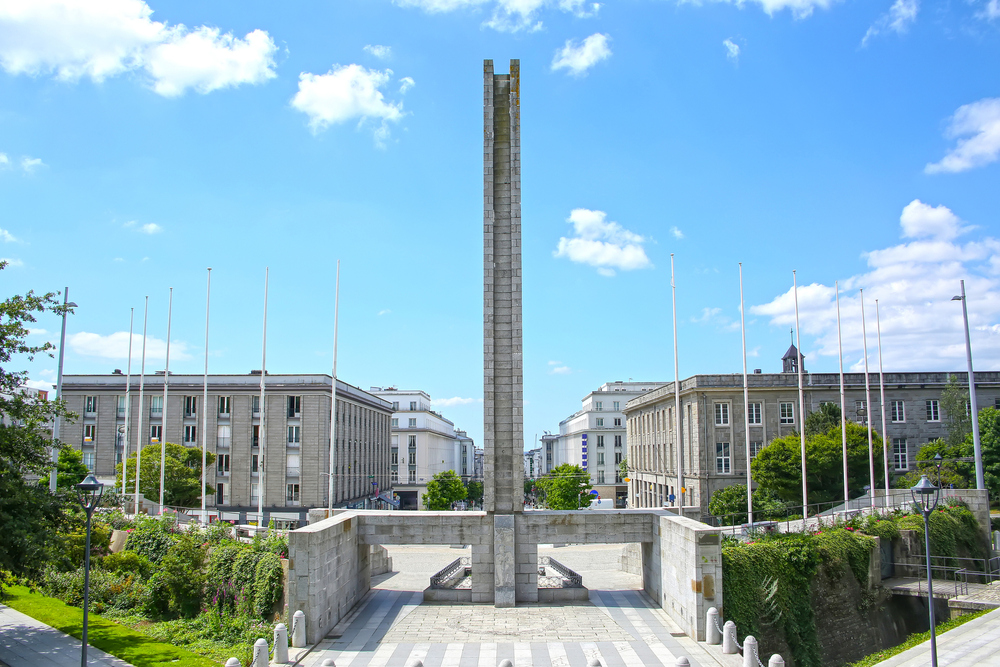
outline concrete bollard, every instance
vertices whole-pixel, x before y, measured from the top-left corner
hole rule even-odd
[[[513,667],[513,662],[509,659],[503,659],[498,665],[498,667]]]
[[[718,623],[719,615],[717,608],[712,607],[707,610],[706,633],[707,643],[711,645],[717,645],[722,642],[722,638]]]
[[[225,667],[242,667],[238,659],[234,657],[230,657],[225,663]]]
[[[690,662],[688,658],[684,656],[679,656],[675,661],[675,667],[690,667]]]
[[[743,645],[743,667],[758,667],[758,647],[757,640],[751,635],[747,635],[744,640]]]
[[[423,663],[421,660],[417,659],[413,659],[406,663],[406,667],[423,667]]]
[[[768,667],[785,667],[785,662],[782,657],[778,654],[773,654],[769,660]]]
[[[305,615],[303,611],[299,610],[294,612],[292,626],[292,646],[296,648],[302,648],[306,646],[306,638]]]
[[[332,658],[328,658],[323,660],[323,662],[321,667],[336,667],[334,660]]]
[[[266,639],[260,638],[254,643],[253,653],[253,657],[251,661],[251,667],[268,667],[269,663],[269,651]]]
[[[724,625],[723,629],[722,650],[723,654],[737,654],[739,650],[737,642],[737,632],[735,623],[732,621],[727,621]]]
[[[596,656],[592,657],[588,660],[587,667],[603,667],[600,659]]]
[[[282,623],[278,623],[275,627],[274,631],[273,646],[273,662],[277,664],[286,664],[289,662],[288,649],[288,640],[286,626]]]

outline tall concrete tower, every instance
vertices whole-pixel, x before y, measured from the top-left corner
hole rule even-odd
[[[494,74],[492,59],[484,62],[484,434],[485,444],[484,473],[485,480],[484,503],[486,511],[504,514],[521,512],[523,508],[523,385],[522,350],[520,145],[519,136],[519,60],[510,60],[510,74]]]

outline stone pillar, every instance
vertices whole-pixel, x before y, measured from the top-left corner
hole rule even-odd
[[[513,515],[523,510],[523,404],[521,270],[519,104],[519,60],[511,60],[509,75],[494,75],[492,59],[484,62],[484,439],[484,508],[494,519],[494,601],[497,606],[513,606],[516,598],[517,556]]]

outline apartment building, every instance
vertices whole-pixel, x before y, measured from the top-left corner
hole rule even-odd
[[[796,433],[803,427],[804,417],[799,410],[797,373],[792,359],[798,354],[793,345],[783,359],[783,373],[762,373],[758,370],[748,376],[749,412],[744,411],[743,374],[695,375],[680,382],[680,438],[675,431],[675,403],[673,382],[630,400],[624,407],[627,427],[629,477],[628,498],[630,507],[684,506],[697,508],[705,516],[712,493],[729,485],[747,483],[746,415],[749,419],[750,460],[773,439]],[[947,421],[940,396],[951,374],[966,382],[968,375],[963,372],[909,372],[885,374],[886,442],[889,454],[890,474],[902,474],[914,468],[916,451],[925,443],[947,435]],[[865,425],[869,418],[875,431],[883,431],[878,373],[870,373],[871,405],[866,404],[864,373],[845,373],[845,418]],[[839,373],[811,373],[803,371],[805,415],[829,401],[840,406]],[[1000,406],[1000,372],[976,372],[978,408]],[[678,456],[682,462],[683,488],[678,485]]]
[[[542,461],[542,448],[540,447],[528,451],[524,453],[524,475],[525,479],[532,480],[542,476],[543,472]]]
[[[388,402],[392,408],[391,427],[391,482],[402,509],[423,509],[422,497],[435,474],[450,470],[461,476],[466,483],[475,477],[476,465],[474,441],[464,431],[456,430],[454,423],[431,409],[431,397],[423,390],[402,390],[392,387],[371,387],[370,393]]]
[[[259,495],[263,491],[264,523],[273,518],[284,523],[305,522],[308,509],[327,507],[330,499],[331,376],[322,374],[268,374],[265,379],[264,424],[261,432],[260,371],[244,375],[209,375],[206,405],[202,375],[169,375],[167,404],[164,404],[164,373],[145,376],[142,406],[139,402],[139,377],[134,374],[126,401],[126,377],[118,370],[108,375],[64,375],[63,393],[68,409],[80,415],[74,423],[63,422],[61,439],[82,451],[85,464],[105,483],[114,484],[116,464],[135,451],[137,438],[142,446],[166,441],[200,449],[204,426],[207,448],[217,459],[206,475],[215,492],[208,501],[222,519],[245,522],[256,517]],[[368,502],[374,489],[390,489],[390,432],[391,404],[356,387],[337,380],[336,445],[334,449],[333,506],[358,506]]]

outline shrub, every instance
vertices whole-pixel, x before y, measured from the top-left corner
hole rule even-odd
[[[159,563],[166,555],[174,541],[174,537],[170,530],[172,524],[149,519],[140,521],[129,533],[124,549],[144,556],[153,563]]]
[[[109,554],[102,559],[101,564],[101,568],[107,571],[122,574],[131,574],[141,579],[147,579],[152,572],[154,565],[144,556],[134,552],[126,551]]]
[[[69,569],[74,569],[81,566],[84,561],[84,554],[86,542],[86,528],[85,525],[63,536],[64,552]],[[106,524],[94,521],[92,525],[91,534],[91,558],[99,557],[107,553],[110,547],[111,528]]]
[[[235,609],[236,603],[236,591],[233,581],[234,577],[233,572],[238,555],[243,551],[249,551],[249,547],[240,542],[232,540],[226,540],[211,549],[208,566],[206,593],[220,614],[225,610]]]
[[[243,549],[238,554],[233,565],[231,582],[236,606],[242,613],[251,614],[253,613],[255,595],[256,569],[260,560],[265,556],[265,552],[248,549]]]
[[[131,574],[92,569],[90,575],[90,598],[91,610],[98,614],[110,609],[125,611],[142,608],[146,603],[147,589],[142,579]],[[68,604],[79,607],[83,606],[84,572],[82,568],[69,572],[47,571],[43,576],[40,587],[45,594],[62,600]]]
[[[890,541],[898,539],[900,535],[896,522],[891,518],[887,518],[876,515],[869,515],[865,520],[861,528],[866,534]]]
[[[272,553],[265,553],[260,559],[257,564],[255,573],[253,615],[257,618],[268,621],[272,608],[282,599],[283,587],[283,572],[281,562],[278,556]]]
[[[154,576],[150,584],[151,591],[149,608],[155,615],[193,618],[200,611],[204,590],[205,575],[204,571],[205,557],[205,550],[196,538],[189,534],[182,534],[169,550],[162,560],[161,568]]]
[[[232,525],[223,521],[216,521],[208,526],[204,531],[206,541],[211,544],[218,544],[226,540],[232,539]]]

